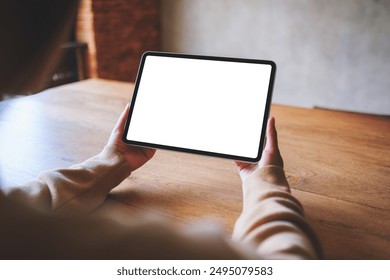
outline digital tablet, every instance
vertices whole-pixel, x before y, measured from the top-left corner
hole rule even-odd
[[[125,143],[139,146],[173,150],[250,162],[257,162],[261,157],[274,81],[276,66],[274,62],[266,60],[231,58],[170,53],[148,52],[142,55],[136,80],[132,99],[123,137]]]

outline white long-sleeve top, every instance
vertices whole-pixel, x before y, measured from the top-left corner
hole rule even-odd
[[[132,173],[124,156],[107,146],[99,155],[66,169],[61,169],[45,172],[38,179],[19,186],[0,188],[0,259],[187,259],[315,259],[321,257],[321,249],[315,234],[305,219],[301,205],[291,194],[283,169],[276,166],[261,167],[249,176],[243,185],[243,211],[235,225],[232,237],[224,235],[222,231],[199,227],[196,231],[184,230],[159,219],[147,219],[143,216],[119,222],[111,218],[85,215],[102,204],[110,191]]]

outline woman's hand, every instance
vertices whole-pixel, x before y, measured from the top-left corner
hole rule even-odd
[[[155,149],[138,147],[125,144],[122,140],[122,137],[127,116],[129,112],[129,105],[128,103],[125,109],[120,116],[118,120],[116,125],[113,130],[108,141],[107,146],[114,148],[117,151],[124,155],[125,158],[132,171],[136,170],[152,158],[156,151]]]
[[[268,121],[266,135],[266,144],[261,157],[259,163],[253,164],[244,162],[240,162],[236,161],[236,164],[239,170],[239,173],[242,180],[244,182],[246,178],[258,168],[263,166],[270,165],[274,165],[279,166],[283,168],[283,160],[280,153],[278,146],[277,133],[275,126],[275,120],[272,116]]]

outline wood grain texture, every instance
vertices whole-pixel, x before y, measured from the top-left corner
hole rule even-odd
[[[333,259],[390,259],[390,123],[390,119],[381,117],[343,112],[315,109],[306,109],[289,107],[273,106],[271,114],[276,117],[280,143],[281,151],[285,161],[285,170],[294,195],[303,202],[307,216],[316,230],[322,242],[326,257]]]
[[[284,159],[286,173],[294,195],[302,202],[309,220],[322,241],[326,259],[390,259],[390,119],[382,117],[317,109],[306,109],[273,105],[271,113],[276,119],[281,151]],[[131,97],[132,84],[102,80],[88,80],[48,90],[36,95],[0,103],[0,176],[2,185],[18,184],[37,177],[40,172],[50,169],[69,166],[94,155],[103,148],[118,117]],[[242,201],[240,180],[233,162],[229,160],[159,150],[153,159],[114,189],[105,203],[98,211],[110,211],[126,219],[135,214],[156,211],[168,219],[184,227],[198,219],[208,218],[224,227],[227,234],[231,232],[236,218],[240,215]]]

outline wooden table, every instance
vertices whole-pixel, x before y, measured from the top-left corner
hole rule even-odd
[[[281,151],[285,162],[285,168],[293,193],[303,204],[308,218],[317,232],[322,242],[326,259],[390,259],[390,118],[326,110],[300,108],[272,105],[272,113],[276,118]],[[0,103],[0,176],[2,185],[18,184],[36,177],[44,170],[70,166],[96,154],[102,149],[119,115],[131,97],[132,85],[127,83],[99,80],[89,80],[51,89],[31,96]],[[114,190],[100,211],[112,210],[128,217],[143,210],[158,209],[169,219],[184,225],[197,219],[207,217],[220,221],[227,233],[231,232],[234,222],[241,210],[241,189],[239,177],[232,161],[214,158],[159,150],[151,161],[134,173]]]

